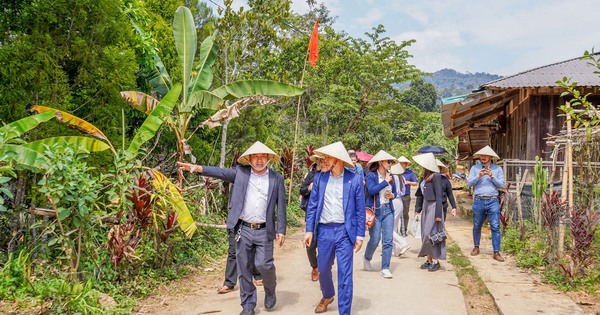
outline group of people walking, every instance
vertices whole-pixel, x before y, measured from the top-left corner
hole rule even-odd
[[[411,186],[417,186],[415,212],[421,223],[421,247],[418,256],[427,258],[420,268],[435,271],[441,268],[439,260],[446,260],[445,228],[444,224],[448,198],[452,207],[451,214],[456,215],[456,206],[452,193],[447,167],[430,153],[413,156],[413,160],[423,169],[420,180],[408,167],[411,163],[406,157],[396,158],[382,149],[366,165],[364,173],[353,150],[347,150],[340,141],[314,150],[314,155],[310,157],[314,163],[300,188],[301,208],[306,211],[306,231],[303,239],[311,268],[311,280],[319,281],[322,295],[315,308],[315,313],[323,313],[334,300],[335,292],[332,271],[333,264],[337,259],[338,309],[339,314],[350,314],[353,295],[353,255],[362,248],[367,229],[370,237],[363,256],[363,270],[373,270],[371,263],[376,248],[382,243],[381,276],[387,279],[394,278],[389,266],[392,256],[405,254],[410,247],[406,241]],[[181,169],[220,179],[232,184],[227,223],[230,248],[225,282],[219,293],[231,292],[236,279],[229,279],[236,270],[239,278],[242,315],[254,314],[257,302],[255,277],[261,279],[265,292],[264,307],[271,311],[276,305],[276,277],[273,256],[274,241],[283,246],[286,232],[286,195],[282,176],[268,167],[279,160],[279,156],[265,145],[257,141],[237,159],[239,165],[234,168],[220,168],[178,162]],[[474,254],[479,252],[479,241],[483,220],[487,214],[491,226],[494,249],[494,259],[498,260],[500,235],[493,228],[496,209],[493,202],[497,200],[497,188],[503,186],[502,169],[492,164],[479,171],[473,180],[469,175],[469,185],[475,186],[476,198],[483,200],[476,216],[474,204]],[[365,207],[373,208],[375,218],[373,226],[366,228]],[[491,183],[496,189],[496,198],[488,187]],[[229,263],[235,259],[235,271],[231,270]],[[481,158],[484,165],[492,163],[490,159]],[[476,185],[488,185],[478,190]]]

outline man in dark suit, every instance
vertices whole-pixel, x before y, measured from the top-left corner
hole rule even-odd
[[[265,145],[257,141],[239,157],[238,163],[242,164],[233,169],[197,165],[177,162],[180,167],[192,172],[198,172],[205,176],[217,178],[229,183],[233,183],[227,221],[227,228],[235,231],[237,268],[239,272],[241,305],[243,309],[241,315],[253,315],[257,303],[256,288],[252,281],[253,264],[262,276],[265,293],[264,305],[267,310],[272,310],[276,303],[276,276],[273,255],[273,240],[277,240],[280,246],[284,244],[286,229],[286,197],[283,176],[268,168],[269,163],[273,163],[279,161],[279,156]]]
[[[341,141],[315,150],[315,154],[322,156],[325,163],[331,166],[329,170],[322,170],[322,176],[315,177],[306,216],[306,233],[304,237],[304,242],[307,247],[317,238],[319,280],[323,297],[315,309],[315,313],[322,313],[327,311],[328,306],[334,299],[335,291],[331,272],[334,260],[337,256],[338,270],[338,314],[350,314],[353,294],[353,251],[358,252],[362,245],[365,233],[365,219],[364,186],[360,176],[344,168],[345,165],[353,168],[353,164],[344,146]]]

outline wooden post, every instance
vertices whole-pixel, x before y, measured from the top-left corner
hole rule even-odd
[[[293,184],[294,167],[295,161],[295,157],[297,142],[298,132],[299,118],[299,114],[302,96],[300,95],[298,100],[295,124],[294,141],[292,152],[292,161],[290,173],[290,181],[288,191],[288,200],[287,204],[289,207],[291,200]],[[303,88],[303,83],[308,56],[311,51],[307,50],[301,78],[300,83],[300,88]]]
[[[562,179],[561,196],[562,202],[567,200],[569,184],[569,179],[572,178],[570,174],[570,169],[572,169],[572,164],[569,168],[569,162],[572,148],[571,143],[571,117],[568,110],[566,116],[567,131],[567,135],[568,139],[566,145]],[[558,254],[561,259],[564,255],[564,246],[566,223],[566,218],[563,214],[560,220],[559,227]],[[571,201],[569,201],[569,213],[571,209]],[[566,104],[567,108],[571,107],[568,101]]]

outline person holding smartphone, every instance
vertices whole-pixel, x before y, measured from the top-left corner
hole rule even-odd
[[[498,189],[503,187],[505,182],[504,178],[503,169],[499,166],[493,163],[493,158],[500,158],[489,145],[473,154],[481,160],[481,164],[473,165],[470,170],[467,182],[470,187],[474,187],[474,200],[472,209],[473,215],[473,235],[474,247],[471,253],[472,257],[477,255],[481,252],[479,248],[481,236],[481,230],[486,216],[487,216],[492,234],[493,259],[500,262],[504,262],[505,260],[500,253],[501,234],[500,229],[500,207],[498,197]]]
[[[367,206],[375,204],[375,215],[376,219],[372,228],[369,228],[370,239],[367,245],[363,259],[364,270],[368,271],[372,271],[371,260],[380,240],[382,240],[382,251],[381,274],[384,278],[389,279],[394,278],[389,269],[393,245],[394,215],[394,209],[392,201],[397,195],[397,187],[390,171],[391,167],[398,163],[398,159],[381,149],[367,164],[369,172],[366,176],[366,185],[368,197],[366,203]]]

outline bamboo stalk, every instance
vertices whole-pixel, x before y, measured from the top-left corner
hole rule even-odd
[[[561,200],[563,201],[567,200],[568,191],[569,171],[569,157],[571,154],[570,150],[571,150],[570,136],[571,128],[571,117],[568,110],[566,112],[566,120],[567,128],[568,140],[566,144],[565,155],[565,160],[563,168],[562,184],[561,191]],[[560,258],[564,256],[564,245],[566,225],[565,218],[563,214],[560,219],[559,228],[558,253]],[[566,104],[567,108],[571,107],[568,101]],[[570,206],[569,209],[570,212]]]

